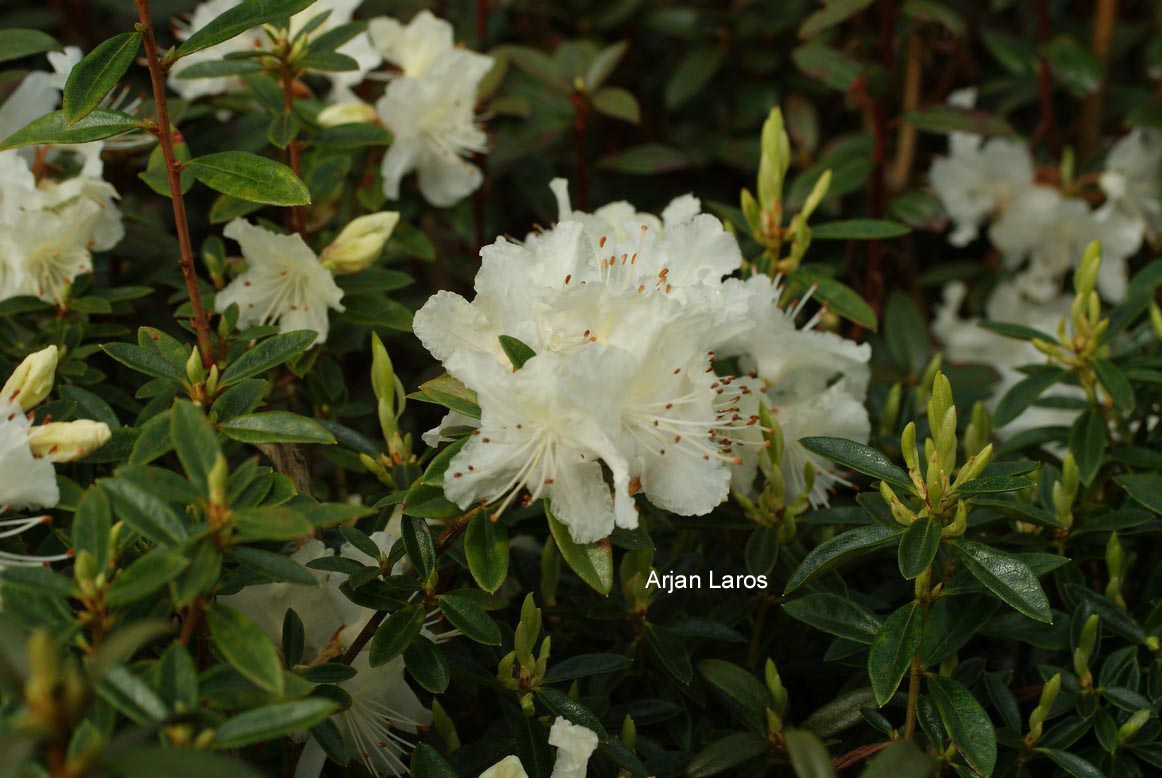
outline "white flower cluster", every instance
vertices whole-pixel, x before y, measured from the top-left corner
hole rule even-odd
[[[402,657],[372,668],[365,647],[350,664],[357,674],[337,684],[352,699],[349,707],[332,717],[348,746],[373,776],[408,775],[403,757],[414,745],[406,736],[431,723],[431,715],[404,679],[404,663]],[[303,663],[312,664],[329,661],[342,655],[371,618],[372,611],[352,603],[338,588],[347,576],[312,569],[318,583],[313,586],[282,582],[249,586],[234,594],[219,598],[221,602],[236,609],[261,627],[276,644],[281,643],[283,620],[288,609],[293,609],[303,623],[304,641]],[[305,746],[295,772],[296,778],[316,778],[321,774],[327,757],[313,737]],[[316,538],[305,542],[290,558],[301,566],[316,559],[335,556],[335,551]],[[371,558],[347,542],[339,549],[338,556],[366,565],[380,566],[380,560]],[[397,538],[385,530],[369,536],[385,557]]]
[[[386,16],[370,19],[368,32],[356,36],[336,50],[357,60],[358,70],[331,74],[330,106],[318,114],[321,125],[379,121],[392,132],[393,140],[382,162],[383,192],[391,199],[399,199],[402,177],[416,171],[420,192],[432,204],[444,208],[455,204],[481,186],[482,172],[466,158],[487,150],[487,138],[475,118],[478,85],[493,66],[493,58],[455,46],[452,25],[423,10],[406,25]],[[179,60],[171,72],[170,86],[187,99],[241,90],[245,84],[239,77],[184,78],[180,75],[192,65],[218,60],[226,55],[268,46],[264,31],[257,29]],[[363,0],[319,0],[290,19],[291,35],[325,12],[326,20],[308,34],[313,38],[350,21]],[[178,31],[182,40],[242,0],[209,0],[195,8],[189,23]],[[389,82],[383,95],[373,106],[360,102],[352,90],[371,75],[382,63],[390,66]]]
[[[981,136],[963,132],[951,133],[949,155],[934,162],[928,177],[954,226],[949,242],[961,247],[976,238],[983,223],[989,222],[988,238],[1000,253],[1006,268],[1016,271],[1013,283],[1026,298],[1037,303],[1056,298],[1068,273],[1073,270],[1090,241],[1101,241],[1103,258],[1097,289],[1108,301],[1121,302],[1128,286],[1126,260],[1138,251],[1145,236],[1156,240],[1162,227],[1162,202],[1158,199],[1162,178],[1162,135],[1137,128],[1113,146],[1099,181],[1107,199],[1096,209],[1080,196],[1069,196],[1056,187],[1038,181],[1030,149],[1022,142],[1004,138],[984,140]],[[975,90],[967,89],[953,94],[950,103],[970,108],[975,101]]]
[[[588,762],[598,745],[598,736],[590,729],[558,717],[551,726],[548,742],[557,748],[553,769],[550,778],[586,778]],[[479,778],[529,778],[518,756],[512,755],[493,765],[480,774]]]
[[[332,275],[357,272],[366,268],[378,257],[399,219],[397,212],[380,212],[359,217],[349,223],[318,257],[299,234],[281,234],[239,218],[232,221],[225,228],[223,235],[239,243],[247,268],[214,298],[216,310],[223,313],[233,304],[239,308],[238,325],[244,327],[276,323],[282,332],[308,329],[318,333],[317,344],[325,343],[329,330],[328,310],[344,311],[341,301],[343,293]]]
[[[1111,303],[1125,299],[1128,282],[1127,260],[1140,249],[1144,238],[1156,243],[1162,234],[1162,134],[1136,128],[1112,146],[1097,181],[1106,198],[1096,209],[1079,196],[1068,196],[1055,187],[1037,182],[1032,154],[1024,143],[1002,138],[984,139],[970,133],[952,133],[949,157],[935,161],[928,177],[954,225],[949,242],[962,247],[976,238],[983,223],[990,222],[988,236],[1014,277],[998,284],[984,307],[988,320],[1020,324],[1052,334],[1068,316],[1071,298],[1061,291],[1065,279],[1080,260],[1087,245],[1095,239],[1101,242],[1102,260],[1096,288]],[[961,318],[959,311],[967,292],[963,284],[953,281],[947,287],[932,329],[950,360],[988,364],[1000,374],[989,403],[994,406],[1009,389],[1026,376],[1018,368],[1045,360],[1028,342],[1003,337],[979,327],[977,318]],[[1006,426],[1005,437],[1033,428],[1072,424],[1077,411],[1034,406]],[[1074,399],[1084,396],[1078,387],[1058,384],[1045,394],[1048,399]],[[961,90],[950,99],[952,103],[971,108],[975,98],[974,90]]]
[[[28,414],[33,408],[44,400],[52,389],[58,358],[58,348],[51,346],[25,358],[0,390],[0,515],[16,509],[52,508],[59,502],[60,494],[53,463],[74,461],[101,447],[111,438],[111,432],[105,423],[88,420],[50,422],[34,426]],[[40,522],[43,517],[0,519],[0,538],[14,536]],[[40,557],[22,557],[0,551],[0,568],[6,563],[53,561]]]
[[[105,145],[100,141],[66,147],[41,146],[0,152],[0,300],[27,294],[58,305],[64,304],[75,277],[92,271],[91,252],[111,249],[124,236],[121,215],[115,204],[116,190],[104,180],[101,153]],[[70,48],[47,55],[55,72],[31,72],[0,107],[0,138],[5,138],[33,121],[57,108],[67,75],[82,56],[79,49]],[[62,180],[55,177],[61,169],[80,166],[75,175]]]
[[[188,78],[181,75],[194,65],[223,59],[226,55],[251,51],[269,46],[269,39],[259,27],[179,59],[170,72],[169,86],[186,100],[244,90],[246,84],[237,76]],[[381,64],[382,58],[372,45],[366,33],[354,36],[335,51],[355,59],[358,69],[327,74],[332,86],[328,99],[333,102],[352,99],[352,89],[364,80],[368,73]],[[350,22],[363,0],[317,0],[309,6],[291,17],[289,31],[292,38],[315,19],[325,15],[324,21],[308,33],[307,40],[313,39]],[[191,14],[188,23],[180,24],[176,32],[179,40],[183,41],[223,13],[241,4],[242,0],[207,0],[196,7]]]
[[[795,422],[809,410],[825,426],[838,423],[835,409],[816,413],[833,391],[859,400],[843,408],[863,420],[850,426],[853,437],[867,438],[867,419],[862,407],[868,349],[793,323],[799,308],[780,309],[778,287],[762,277],[744,282],[727,276],[739,270],[743,261],[735,238],[691,196],[677,198],[657,217],[636,212],[628,202],[613,203],[590,214],[571,210],[564,180],[551,184],[560,204],[558,225],[521,243],[502,239],[482,249],[473,302],[445,290],[434,295],[415,316],[414,332],[448,372],[476,392],[481,410],[480,424],[450,463],[444,481],[446,495],[463,508],[498,501],[497,515],[527,489],[529,499],[548,498],[554,514],[581,544],[607,537],[615,527],[635,528],[638,520],[633,495],[641,491],[654,505],[680,515],[705,515],[726,498],[733,478],[744,485],[754,469],[744,454],[758,445],[758,402],[762,389],[796,435],[830,434]],[[718,354],[740,355],[758,378],[722,377],[714,371]],[[535,354],[515,370],[501,336],[517,340]],[[462,426],[473,421],[452,413],[441,426]],[[848,371],[853,380],[830,381]],[[831,351],[817,351],[817,340]]]

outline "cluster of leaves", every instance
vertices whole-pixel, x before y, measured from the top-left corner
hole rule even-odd
[[[1035,135],[1049,164],[1085,168],[1097,151],[1086,119],[1055,124],[1098,96],[1098,126],[1162,123],[1152,81],[1162,50],[1146,3],[1124,3],[1112,40],[1100,52],[1087,45],[1093,23],[1067,4],[993,2],[987,10],[939,0],[797,2],[725,5],[582,1],[539,8],[462,2],[444,4],[465,37],[500,61],[485,90],[493,116],[487,182],[478,198],[442,212],[411,199],[377,266],[338,280],[346,293],[325,348],[313,347],[314,333],[238,327],[236,311],[216,318],[208,349],[195,344],[194,307],[166,202],[183,194],[208,300],[229,266],[218,225],[248,213],[292,223],[309,202],[308,230],[325,239],[354,215],[386,207],[377,165],[391,133],[373,124],[320,127],[321,101],[287,88],[351,66],[336,49],[364,28],[358,22],[309,42],[200,64],[186,76],[239,76],[248,88],[209,102],[170,104],[170,128],[102,102],[119,82],[148,94],[149,69],[135,66],[147,40],[128,3],[70,3],[76,18],[56,19],[40,4],[16,3],[0,12],[0,61],[23,67],[61,40],[91,50],[65,85],[63,106],[0,144],[82,143],[132,132],[168,137],[179,168],[170,168],[160,146],[114,151],[105,162],[121,194],[128,236],[56,309],[32,297],[0,302],[0,377],[25,354],[52,343],[63,349],[55,400],[37,410],[41,418],[99,420],[114,430],[108,445],[64,470],[52,524],[1,543],[46,556],[72,549],[70,561],[0,572],[0,773],[61,776],[152,775],[245,777],[293,768],[304,732],[331,758],[330,774],[362,774],[334,719],[351,703],[341,686],[364,645],[373,668],[401,659],[436,725],[416,737],[409,768],[420,776],[472,776],[510,752],[537,778],[552,770],[544,719],[560,715],[599,734],[591,775],[983,775],[1141,776],[1162,768],[1162,581],[1156,561],[1162,495],[1158,325],[1149,320],[1162,283],[1162,263],[1141,263],[1125,303],[1103,311],[1092,291],[1093,254],[1077,277],[1069,337],[986,321],[996,333],[1034,343],[1046,356],[987,413],[981,403],[993,378],[988,368],[940,364],[925,324],[940,283],[970,279],[975,300],[988,291],[996,268],[969,250],[957,261],[938,234],[945,217],[916,169],[926,150],[942,151],[949,131]],[[555,171],[572,175],[580,206],[626,198],[644,208],[691,189],[736,230],[749,262],[828,303],[830,324],[867,335],[875,348],[871,445],[818,437],[804,444],[850,471],[860,487],[819,510],[769,491],[694,520],[647,511],[641,528],[580,546],[540,502],[509,511],[497,522],[448,502],[440,485],[460,442],[417,454],[411,441],[446,409],[479,417],[474,396],[436,368],[408,335],[412,311],[435,289],[468,283],[480,241],[554,218],[545,185]],[[340,594],[367,611],[367,625],[347,651],[316,664],[304,655],[302,613],[286,612],[280,642],[218,598],[269,582],[314,586],[321,571],[338,577]],[[168,63],[262,24],[277,25],[309,4],[303,0],[247,1],[160,57]],[[1074,426],[1040,428],[991,446],[992,430],[1020,416],[1057,382],[1081,387]],[[768,589],[657,589],[650,573],[768,576]],[[372,563],[328,556],[301,566],[288,553],[308,537],[358,548]],[[993,98],[994,114],[945,106],[946,92],[970,79]],[[772,150],[780,132],[760,130],[773,104],[782,104],[792,147]],[[399,512],[399,541],[385,552],[371,538]],[[514,342],[503,344],[516,369],[528,355]],[[189,4],[155,3],[157,21]],[[411,11],[368,0],[366,10]]]

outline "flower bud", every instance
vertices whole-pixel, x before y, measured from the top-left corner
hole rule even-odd
[[[23,411],[28,411],[45,399],[51,390],[58,361],[58,348],[54,345],[29,355],[21,362],[0,391],[0,404],[17,403]]]
[[[69,462],[80,458],[98,449],[110,440],[111,434],[109,427],[104,423],[84,419],[68,422],[54,422],[34,427],[29,434],[29,443],[34,456],[43,457],[53,462]]]
[[[1118,729],[1117,738],[1119,744],[1125,743],[1133,738],[1149,720],[1153,712],[1148,709],[1141,709],[1136,712]]]
[[[385,211],[359,217],[347,224],[334,241],[321,252],[320,260],[336,274],[348,274],[362,271],[372,264],[378,257],[399,220],[399,212]]]
[[[759,200],[762,210],[770,211],[781,198],[784,178],[790,163],[790,145],[780,108],[774,107],[763,125],[761,136],[761,155],[758,179],[758,188]]]
[[[1087,298],[1094,289],[1101,262],[1101,247],[1099,242],[1095,240],[1088,245],[1085,250],[1077,271],[1074,276],[1074,282],[1075,292],[1078,298]]]
[[[320,126],[325,127],[356,123],[373,123],[378,121],[378,115],[372,105],[358,101],[351,101],[329,105],[318,113],[317,120]]]

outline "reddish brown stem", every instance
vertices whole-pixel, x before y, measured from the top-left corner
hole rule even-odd
[[[574,107],[575,160],[576,168],[576,209],[582,211],[586,210],[588,206],[588,171],[586,149],[586,126],[589,106],[584,96],[580,94],[574,94],[572,100]]]
[[[1094,26],[1091,47],[1092,51],[1101,63],[1103,75],[1102,81],[1097,90],[1086,97],[1083,107],[1078,143],[1081,161],[1087,159],[1095,149],[1100,135],[1103,99],[1108,79],[1108,65],[1112,40],[1117,19],[1118,0],[1098,0],[1094,14]]]
[[[280,68],[280,81],[284,98],[284,111],[288,116],[294,112],[294,74],[289,64],[283,62]],[[301,149],[297,137],[291,137],[288,144],[288,153],[290,166],[300,180],[302,176]],[[305,211],[302,205],[290,206],[290,223],[293,230],[305,238],[307,234]]]
[[[1045,139],[1048,143],[1052,154],[1056,157],[1060,155],[1060,139],[1057,132],[1052,97],[1053,82],[1047,59],[1040,56],[1038,79],[1042,117],[1034,136],[1035,140]],[[1043,45],[1048,42],[1051,34],[1048,0],[1036,0],[1035,5],[1037,20],[1037,33],[1039,43]]]
[[[180,253],[180,266],[193,310],[193,324],[204,367],[208,370],[214,363],[214,357],[211,331],[207,314],[202,302],[195,268],[187,218],[180,178],[181,168],[174,151],[173,130],[169,118],[165,78],[166,70],[160,60],[147,0],[134,0],[139,16],[145,51],[150,74],[157,118],[156,133],[165,164]]]

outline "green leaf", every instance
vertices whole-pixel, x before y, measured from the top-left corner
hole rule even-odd
[[[1055,77],[1077,98],[1083,98],[1095,92],[1100,88],[1103,78],[1103,67],[1100,59],[1087,48],[1071,38],[1063,35],[1055,38],[1043,47],[1042,51]]]
[[[537,354],[532,348],[515,338],[505,335],[499,335],[499,341],[502,349],[511,362],[514,370],[519,370],[530,359]]]
[[[131,748],[108,748],[98,753],[97,757],[103,767],[100,774],[112,774],[125,778],[148,775],[169,778],[204,778],[209,775],[218,778],[263,778],[264,774],[235,758],[204,751],[150,745]]]
[[[405,516],[401,523],[402,539],[409,559],[412,565],[420,575],[421,579],[426,579],[436,567],[437,555],[434,542],[426,521],[420,518]]]
[[[1050,387],[1062,380],[1068,373],[1063,370],[1048,370],[1037,372],[1021,380],[1009,388],[1001,398],[994,413],[994,425],[999,428],[1014,420],[1027,408],[1031,405]]]
[[[285,20],[311,5],[315,0],[244,0],[239,4],[231,8],[218,16],[196,31],[177,48],[176,57],[180,58],[215,45],[235,37],[256,27]]]
[[[765,725],[765,710],[774,706],[770,691],[749,672],[727,661],[719,659],[706,659],[698,664],[699,672],[716,693],[720,694],[728,706],[746,726],[760,732]]]
[[[71,70],[63,89],[63,110],[70,125],[83,118],[100,105],[103,98],[114,88],[133,62],[141,43],[142,36],[141,32],[128,32],[116,35],[104,41],[81,59]]]
[[[227,556],[245,567],[274,582],[286,582],[308,586],[318,586],[318,581],[310,571],[288,557],[277,553],[247,546],[237,546],[227,551]]]
[[[469,570],[476,582],[483,590],[494,593],[500,588],[507,576],[509,564],[509,544],[507,530],[497,522],[493,522],[484,511],[478,511],[470,520],[464,539],[464,551]]]
[[[443,694],[450,681],[450,671],[442,652],[436,644],[420,634],[403,652],[404,660],[407,670],[423,688],[435,694]]]
[[[927,689],[947,732],[969,765],[985,778],[992,775],[997,756],[996,732],[987,714],[967,688],[952,679],[934,675],[927,678]]]
[[[933,775],[936,763],[933,757],[920,750],[912,741],[898,740],[891,743],[868,762],[859,778],[929,778]]]
[[[419,743],[412,753],[409,765],[409,773],[412,778],[457,778],[458,775],[454,769],[436,748],[426,743]]]
[[[1037,748],[1037,753],[1043,754],[1074,778],[1105,778],[1105,774],[1091,763],[1077,754],[1061,750],[1045,748]]]
[[[693,670],[687,650],[681,640],[670,634],[663,628],[649,623],[645,628],[645,635],[647,646],[652,656],[674,676],[679,681],[685,685],[689,684],[693,676]]]
[[[239,540],[243,542],[268,541],[285,541],[308,537],[314,533],[315,527],[305,516],[290,508],[283,506],[261,506],[238,510],[233,513],[233,520]]]
[[[910,491],[912,487],[908,474],[877,450],[870,447],[848,439],[833,437],[805,437],[798,441],[808,450],[832,460],[837,464],[884,481],[895,487]]]
[[[604,87],[593,93],[591,98],[594,110],[604,115],[634,124],[640,123],[641,116],[640,108],[636,99],[628,90],[620,87]]]
[[[206,78],[216,78],[249,75],[263,71],[261,63],[251,59],[229,59],[198,62],[172,72],[172,78],[179,80],[190,80]]]
[[[907,580],[912,580],[925,571],[932,563],[939,548],[942,528],[939,522],[929,516],[920,516],[906,529],[901,537],[898,553],[898,565],[902,576]]]
[[[254,444],[274,443],[335,444],[336,440],[329,430],[316,420],[286,411],[269,411],[261,413],[248,414],[232,418],[221,424],[219,428],[223,435],[237,441]]]
[[[206,619],[212,642],[217,650],[235,670],[261,688],[276,694],[282,694],[284,689],[282,666],[275,645],[260,627],[236,610],[217,602],[209,606],[206,611]]]
[[[1080,415],[1071,428],[1069,447],[1074,456],[1082,483],[1087,486],[1091,484],[1100,469],[1105,456],[1107,443],[1107,431],[1105,421],[1100,413],[1091,407]]]
[[[565,561],[583,581],[600,594],[608,595],[612,589],[613,577],[612,547],[608,539],[588,544],[578,544],[573,541],[566,526],[557,520],[553,514],[548,500],[545,500],[545,512],[551,533]]]
[[[862,644],[871,644],[882,626],[882,620],[876,615],[850,598],[830,593],[815,593],[784,603],[784,610],[792,617],[825,632]]]
[[[104,571],[109,557],[110,535],[112,523],[112,515],[108,495],[99,488],[90,488],[85,491],[78,505],[72,524],[72,547],[75,553],[86,551],[93,555],[97,570]]]
[[[628,670],[632,664],[632,658],[623,655],[607,653],[597,654],[577,654],[555,662],[551,665],[545,676],[545,682],[554,683],[572,680],[585,677]]]
[[[791,57],[796,66],[807,75],[840,92],[847,92],[863,70],[861,65],[849,59],[838,51],[822,43],[813,42],[795,49],[791,52]]]
[[[1162,514],[1162,476],[1155,474],[1125,474],[1114,477],[1115,482],[1120,486],[1135,500],[1156,514]]]
[[[0,62],[23,58],[31,55],[61,49],[60,44],[51,36],[39,30],[23,28],[0,29]]]
[[[903,529],[876,524],[869,525],[855,528],[828,540],[811,550],[788,580],[783,594],[788,594],[815,578],[856,557],[887,546],[898,541]]]
[[[209,475],[220,452],[216,436],[210,423],[199,409],[186,400],[180,400],[175,403],[170,415],[170,430],[174,449],[186,474],[204,496],[210,496]]]
[[[891,699],[908,670],[922,640],[923,618],[923,608],[919,602],[912,602],[897,609],[886,620],[870,646],[868,660],[868,674],[877,705],[882,707]]]
[[[293,206],[310,204],[311,198],[308,188],[290,168],[280,163],[249,152],[231,151],[206,155],[192,159],[185,167],[193,173],[195,179],[216,191],[244,201],[279,206]],[[264,0],[251,0],[258,3]]]
[[[1124,411],[1132,411],[1135,406],[1135,399],[1133,387],[1123,372],[1112,362],[1106,359],[1096,359],[1091,362],[1094,372],[1114,403]]]
[[[902,236],[912,232],[910,228],[902,224],[887,220],[865,219],[851,219],[824,223],[811,227],[811,238],[821,240],[865,240],[888,239]]]
[[[71,124],[63,111],[59,110],[40,117],[0,142],[0,151],[28,145],[50,144],[79,144],[108,138],[139,129],[140,123],[138,119],[126,113],[109,109],[97,108]]]
[[[101,487],[111,498],[117,519],[124,521],[128,526],[146,538],[164,547],[175,548],[182,545],[187,537],[187,531],[182,518],[166,502],[127,478],[108,478],[99,482]]]
[[[813,732],[805,729],[785,731],[784,740],[796,778],[832,778],[836,775],[831,758],[825,746]]]
[[[347,55],[334,51],[311,51],[297,61],[298,66],[313,72],[324,73],[351,72],[359,69],[358,61]]]
[[[921,663],[926,667],[938,664],[953,655],[971,639],[987,623],[998,608],[997,600],[986,596],[958,597],[947,596],[937,599],[930,607],[925,621],[921,651]]]
[[[771,572],[778,558],[780,547],[778,539],[778,528],[770,525],[763,525],[755,528],[748,539],[744,551],[744,558],[747,572],[754,575],[765,575]]]
[[[664,95],[665,107],[670,111],[674,111],[700,92],[711,82],[725,60],[726,52],[724,47],[716,45],[692,46],[678,63],[667,79]]]
[[[873,0],[824,0],[822,8],[811,13],[801,24],[798,31],[799,39],[807,40],[853,16],[871,4]]]
[[[324,128],[314,137],[314,144],[328,152],[339,151],[350,151],[368,146],[385,146],[391,143],[393,137],[386,129],[376,124],[354,123],[349,123]],[[395,230],[391,238],[395,240]]]
[[[476,603],[465,597],[450,593],[439,597],[439,608],[450,623],[464,635],[475,642],[487,645],[500,645],[502,641],[499,627],[493,619]]]
[[[984,494],[1017,491],[1032,487],[1036,483],[1026,478],[999,475],[1001,476],[985,476],[971,480],[955,488],[959,494]]]
[[[629,43],[623,40],[609,45],[602,49],[592,60],[586,70],[585,77],[585,85],[591,91],[599,89],[609,78],[626,53]]]
[[[920,131],[936,133],[963,132],[986,136],[1005,136],[1013,134],[1012,127],[1002,118],[979,110],[944,104],[939,104],[916,110],[908,111],[904,116],[904,120],[910,123]]]
[[[813,273],[801,268],[789,274],[790,280],[809,288],[814,287],[814,298],[828,304],[832,312],[855,323],[874,331],[878,328],[878,321],[875,313],[863,298],[854,290],[831,277]]]
[[[1052,623],[1052,615],[1047,598],[1035,574],[1021,559],[974,541],[959,539],[951,544],[967,570],[991,592],[1019,612],[1035,620],[1047,623]]]
[[[174,381],[183,385],[187,380],[183,364],[176,364],[157,353],[130,343],[115,342],[101,345],[101,349],[112,358],[136,371],[155,377]]]
[[[318,338],[318,333],[312,330],[299,330],[275,335],[259,343],[234,360],[223,373],[220,386],[225,387],[242,380],[268,371],[293,359],[304,352]]]
[[[369,662],[372,667],[383,665],[400,655],[420,634],[424,621],[424,611],[421,605],[415,604],[398,610],[387,617],[376,630],[369,644]]]
[[[682,169],[688,167],[689,161],[681,150],[658,143],[647,143],[607,155],[601,158],[596,165],[597,169],[611,171],[631,175],[655,175]]]
[[[338,709],[338,703],[320,696],[303,699],[276,703],[238,713],[224,721],[215,731],[213,744],[220,749],[238,748],[281,737],[291,733],[307,729],[323,721]]]
[[[750,732],[736,732],[714,742],[695,755],[688,764],[685,775],[689,778],[707,778],[721,774],[751,760],[759,758],[767,753],[769,744],[763,736]]]
[[[479,419],[481,413],[477,400],[475,392],[467,387],[457,379],[447,374],[421,384],[417,391],[409,394],[408,398],[439,405],[458,412],[475,419]]]
[[[147,597],[161,589],[187,566],[187,560],[173,553],[156,549],[139,558],[119,572],[113,579],[105,595],[104,602],[111,607],[119,607]]]
[[[302,125],[298,115],[292,112],[283,112],[275,115],[268,124],[267,137],[271,144],[278,148],[283,149],[287,148],[297,135]]]

